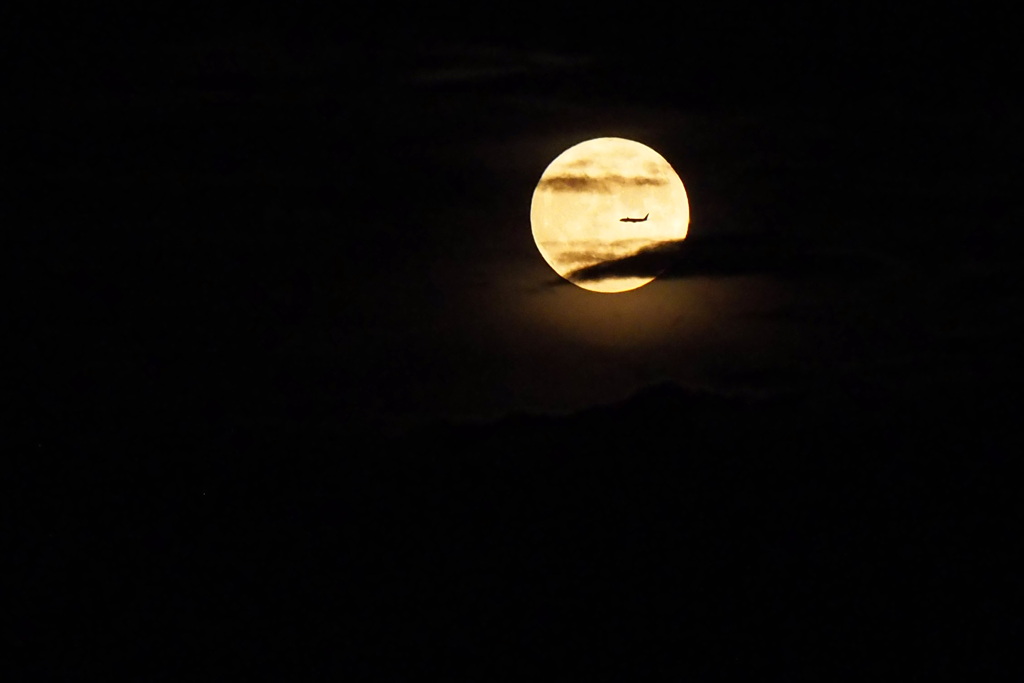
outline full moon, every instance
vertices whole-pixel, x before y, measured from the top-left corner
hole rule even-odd
[[[688,231],[689,211],[687,195],[681,180],[669,163],[653,149],[629,139],[606,137],[584,141],[564,151],[547,166],[534,191],[531,207],[532,232],[539,251],[547,262],[559,275],[580,287],[595,292],[623,292],[638,288],[654,280],[656,276],[588,277],[583,271],[591,266],[628,257],[661,242],[684,239]]]

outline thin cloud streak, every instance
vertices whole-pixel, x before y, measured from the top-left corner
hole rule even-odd
[[[642,277],[681,278],[705,275],[737,275],[770,273],[786,277],[821,277],[855,279],[890,271],[893,265],[868,252],[841,252],[757,236],[720,238],[694,238],[661,242],[622,257],[578,269],[567,275],[568,280],[575,282],[595,281],[610,278]]]
[[[625,176],[614,174],[598,176],[592,176],[581,174],[565,174],[542,178],[537,188],[563,192],[588,192],[606,194],[628,187],[662,186],[667,184],[668,180],[662,177],[642,176]]]

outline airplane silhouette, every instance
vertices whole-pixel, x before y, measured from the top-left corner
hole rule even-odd
[[[647,220],[649,216],[649,213],[642,218],[635,218],[627,217],[620,219],[620,222],[624,222],[633,223],[643,222]]]

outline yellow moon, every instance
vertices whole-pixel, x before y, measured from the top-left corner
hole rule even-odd
[[[584,141],[564,151],[548,165],[534,191],[531,207],[531,222],[534,239],[542,256],[559,275],[582,288],[597,292],[625,292],[647,284],[657,277],[609,277],[597,279],[574,277],[582,268],[629,256],[663,241],[684,239],[688,231],[689,211],[687,195],[681,180],[669,163],[654,150],[640,143],[623,138],[605,137]]]

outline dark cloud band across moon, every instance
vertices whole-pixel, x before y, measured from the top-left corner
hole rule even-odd
[[[709,238],[691,237],[685,240],[669,240],[640,249],[631,254],[575,270],[567,278],[575,283],[610,278],[639,277],[679,278],[699,276],[724,276],[771,272],[782,277],[828,276],[852,279],[888,270],[891,264],[868,252],[840,252],[756,236],[732,236]]]
[[[669,182],[666,178],[655,176],[626,176],[613,174],[597,176],[593,176],[581,174],[565,174],[543,178],[538,185],[538,189],[549,189],[555,191],[608,193],[627,187],[664,186]]]

